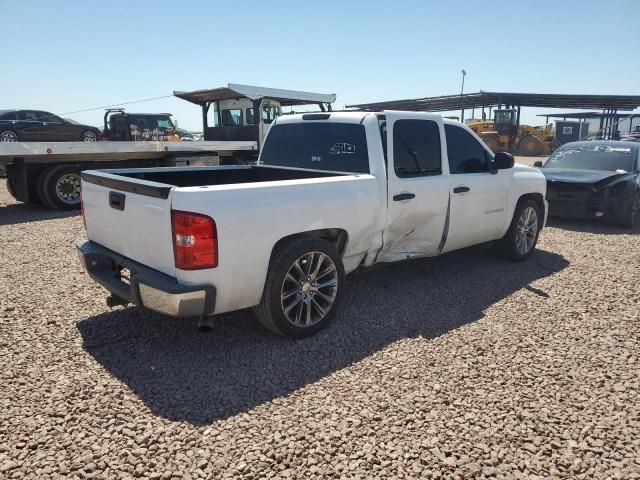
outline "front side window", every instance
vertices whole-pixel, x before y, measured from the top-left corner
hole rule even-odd
[[[64,123],[61,118],[58,117],[50,113],[46,112],[38,112],[38,113],[43,121],[47,123],[58,124],[62,124]]]
[[[243,114],[242,109],[226,109],[222,111],[222,126],[242,126],[242,118]]]
[[[399,177],[410,177],[432,175],[438,175],[442,173],[441,166],[441,147],[439,127],[436,122],[428,120],[406,119],[396,121],[393,125],[393,152],[395,173]]]
[[[266,105],[262,107],[262,116],[263,122],[268,124],[273,122],[279,114],[277,106],[267,105]]]
[[[490,171],[490,165],[491,157],[478,140],[468,132],[462,128],[454,125],[446,124],[445,129],[450,174],[481,173]]]
[[[369,162],[365,130],[363,125],[357,124],[330,122],[306,122],[300,123],[275,125],[270,128],[267,138],[261,152],[260,159],[262,164],[269,165],[331,171],[362,173],[369,173]]]
[[[172,130],[174,127],[170,119],[168,118],[158,118],[157,121],[157,128],[167,130]]]

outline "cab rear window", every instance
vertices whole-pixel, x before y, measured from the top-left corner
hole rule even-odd
[[[305,122],[304,123],[273,125],[270,130],[261,153],[261,162],[266,165],[302,168],[320,170],[359,173],[369,173],[369,163],[365,130],[363,125],[357,124],[330,122]]]

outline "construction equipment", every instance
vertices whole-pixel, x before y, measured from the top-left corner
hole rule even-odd
[[[558,145],[551,133],[552,124],[539,127],[519,124],[519,118],[517,109],[495,109],[494,114],[494,120],[472,122],[467,124],[485,143],[493,152],[504,151],[525,156],[535,156],[543,154],[550,154]]]

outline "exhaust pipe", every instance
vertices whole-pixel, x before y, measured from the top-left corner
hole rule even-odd
[[[111,309],[112,309],[117,306],[121,306],[125,307],[130,303],[122,298],[112,294],[113,295],[109,295],[106,299],[106,305]]]
[[[202,316],[199,318],[198,325],[198,331],[201,333],[211,333],[213,330],[213,317],[211,316]]]

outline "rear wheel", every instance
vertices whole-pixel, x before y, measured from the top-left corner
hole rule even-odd
[[[5,130],[0,133],[0,142],[18,142],[18,137],[16,133],[14,131],[10,130]]]
[[[257,317],[264,326],[275,333],[296,338],[302,338],[313,334],[324,328],[335,315],[341,301],[345,282],[345,274],[341,259],[332,244],[323,240],[310,237],[303,237],[294,239],[279,247],[272,258],[261,302],[255,309]]]
[[[518,146],[518,154],[525,156],[536,156],[541,154],[544,149],[544,145],[542,141],[537,137],[533,135],[526,135],[520,139]]]
[[[537,243],[542,222],[542,214],[538,203],[531,199],[524,199],[519,202],[514,213],[511,224],[507,233],[498,244],[502,253],[509,259],[517,261],[522,261],[528,258],[533,252]]]
[[[61,165],[63,166],[53,167],[46,171],[42,178],[42,184],[39,183],[39,192],[44,203],[56,209],[63,210],[72,210],[80,208],[80,188],[81,183],[80,171],[74,167]]]

